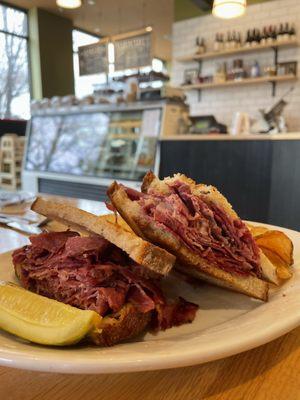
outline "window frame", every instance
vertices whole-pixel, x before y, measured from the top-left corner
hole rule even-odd
[[[6,35],[10,35],[21,39],[26,40],[27,57],[28,75],[28,85],[29,89],[30,101],[31,103],[32,97],[32,77],[30,52],[29,35],[30,37],[29,27],[28,10],[24,8],[8,3],[5,1],[0,0],[0,6],[2,6],[13,9],[23,12],[26,16],[27,34],[28,35],[24,35],[18,34],[0,29],[0,33],[2,33]]]

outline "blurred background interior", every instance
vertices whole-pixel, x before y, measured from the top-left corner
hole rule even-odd
[[[178,172],[185,173],[197,181],[214,185],[227,196],[242,218],[283,226],[299,230],[300,219],[300,85],[298,80],[299,62],[300,0],[138,0],[13,0],[0,3],[0,206],[19,202],[41,193],[101,201],[105,200],[107,187],[114,179],[138,189],[145,173],[150,169],[162,177]]]

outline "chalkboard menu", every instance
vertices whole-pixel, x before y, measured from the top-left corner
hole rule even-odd
[[[151,65],[152,60],[151,47],[151,33],[144,33],[137,36],[130,37],[117,40],[114,41],[115,51],[115,70],[122,70],[141,67]]]
[[[80,76],[93,74],[100,73],[107,73],[108,68],[107,43],[107,41],[103,42],[99,42],[92,44],[78,47],[79,63],[79,68]]]

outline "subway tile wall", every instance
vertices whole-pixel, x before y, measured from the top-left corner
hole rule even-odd
[[[248,6],[246,15],[240,18],[232,20],[222,20],[209,15],[173,23],[173,59],[171,83],[176,86],[182,84],[185,69],[197,68],[198,64],[193,62],[189,63],[181,63],[176,61],[177,57],[189,55],[196,51],[195,38],[199,36],[204,38],[208,49],[212,49],[216,33],[224,33],[230,30],[242,31],[244,38],[248,28],[262,28],[266,25],[276,25],[282,22],[294,23],[297,30],[297,36],[300,43],[300,0],[275,0],[271,2]],[[300,130],[300,81],[296,82],[286,82],[277,84],[277,90],[276,97],[272,97],[272,89],[271,84],[267,83],[252,86],[230,87],[216,89],[202,90],[200,102],[197,91],[187,92],[187,97],[190,108],[191,116],[214,114],[219,122],[225,123],[230,127],[233,114],[238,111],[248,112],[252,118],[256,118],[259,109],[269,109],[291,86],[295,86],[294,91],[286,99],[289,103],[284,112],[289,130],[295,132]],[[203,60],[202,71],[204,75],[213,73],[218,63],[226,61],[230,63],[235,58],[242,58],[246,64],[252,65],[256,59],[262,67],[273,64],[273,50],[267,50],[262,52],[255,52],[243,55],[238,55],[212,60]],[[300,78],[300,48],[296,47],[288,49],[279,49],[279,61],[298,61],[298,74]]]

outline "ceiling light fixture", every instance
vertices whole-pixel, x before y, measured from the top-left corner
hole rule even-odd
[[[229,19],[238,17],[242,16],[245,12],[246,11],[247,1],[245,0],[214,0],[212,12],[214,16],[225,19]]]
[[[56,2],[57,6],[62,8],[71,9],[79,8],[82,4],[81,0],[56,0]]]
[[[150,26],[148,26],[145,28],[146,32],[150,32],[154,29]]]

